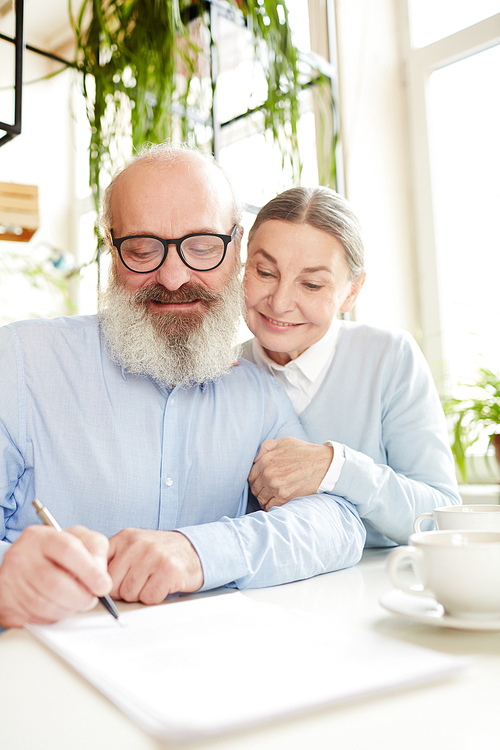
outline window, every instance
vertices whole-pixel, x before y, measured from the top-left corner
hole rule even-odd
[[[498,292],[500,276],[500,186],[498,178],[500,171],[500,45],[434,72],[430,78],[430,139],[435,211],[436,243],[439,260],[440,285],[443,302],[443,325],[448,374],[452,386],[464,378],[470,377],[474,364],[482,362],[492,370],[500,371],[500,301]]]
[[[500,18],[498,1],[482,0],[472,3],[447,0],[408,0],[409,7],[407,44],[406,55],[414,184],[414,194],[423,348],[441,392],[464,396],[459,383],[473,380],[479,365],[500,372],[500,307],[498,293],[500,274],[500,189],[498,183],[500,168]],[[492,468],[495,463],[483,460],[486,442],[474,444],[469,460],[469,481],[499,481]]]
[[[500,268],[500,189],[497,182],[500,169],[500,87],[500,14],[490,16],[500,6],[499,2],[460,2],[409,0],[408,26],[412,26],[412,43],[409,32],[406,39],[406,51],[416,218],[416,240],[421,290],[420,298],[423,348],[441,390],[450,390],[462,379],[471,377],[480,364],[500,371],[500,308],[497,291]],[[407,13],[406,0],[401,0]]]
[[[295,177],[291,164],[283,161],[281,149],[264,133],[264,119],[258,108],[266,97],[265,81],[258,63],[254,60],[252,40],[248,31],[221,15],[218,20],[217,34],[219,53],[219,69],[217,77],[217,120],[220,127],[215,139],[217,144],[216,156],[232,177],[238,191],[250,209],[244,221],[246,232],[251,227],[257,209],[281,191],[293,185]],[[294,42],[302,53],[301,66],[304,89],[300,97],[300,121],[298,127],[298,138],[302,165],[301,184],[316,184],[320,181],[326,184],[327,177],[318,173],[318,145],[323,139],[325,146],[325,157],[320,163],[328,160],[327,147],[332,143],[333,137],[321,138],[321,127],[325,120],[324,113],[318,113],[321,106],[332,109],[328,91],[309,86],[311,79],[308,58],[311,52],[308,4],[298,0],[286,0]],[[334,70],[323,58],[320,68],[333,78]],[[328,14],[334,12],[329,2],[329,9],[322,5],[323,22],[326,30]],[[255,110],[253,114],[245,114],[250,110]],[[317,1],[310,6],[318,6]]]
[[[494,15],[499,12],[499,4],[498,0],[449,0],[409,0],[410,25],[412,45],[416,48],[424,47],[438,40],[442,39]]]

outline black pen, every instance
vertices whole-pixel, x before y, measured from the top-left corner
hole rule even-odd
[[[60,532],[62,528],[47,508],[46,509],[38,499],[33,500],[33,504],[39,517],[45,525],[49,526]],[[98,598],[100,602],[118,622],[119,624],[123,624],[120,619],[120,615],[112,599],[107,595]]]

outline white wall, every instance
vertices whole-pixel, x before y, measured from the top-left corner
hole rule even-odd
[[[74,196],[74,154],[73,121],[71,111],[71,91],[74,81],[74,72],[68,69],[52,78],[37,80],[62,67],[32,52],[25,52],[22,106],[22,133],[0,147],[0,181],[36,185],[39,189],[39,209],[40,227],[28,243],[0,241],[0,252],[4,261],[0,291],[0,320],[4,322],[34,315],[53,315],[67,312],[62,295],[45,294],[43,289],[33,294],[30,286],[22,277],[14,279],[5,269],[5,256],[11,253],[21,253],[40,260],[50,255],[47,244],[65,252],[74,252],[74,235],[72,215]],[[0,120],[12,121],[10,109],[11,92],[0,89]],[[13,82],[6,65],[2,70],[2,56],[8,54],[4,43],[0,48],[0,87],[10,86]]]
[[[414,244],[407,114],[404,73],[398,37],[398,5],[396,0],[335,0],[339,70],[339,83],[346,194],[363,225],[365,238],[367,281],[356,306],[356,319],[376,324],[404,327],[419,340],[420,336],[417,277]]]

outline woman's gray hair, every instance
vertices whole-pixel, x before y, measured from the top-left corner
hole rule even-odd
[[[99,221],[102,234],[110,248],[112,244],[113,219],[111,207],[111,202],[113,190],[120,175],[131,165],[141,161],[152,164],[157,163],[162,166],[172,166],[187,156],[198,158],[206,164],[211,165],[220,170],[227,182],[231,192],[232,200],[232,219],[234,224],[240,224],[242,218],[244,205],[239,198],[229,175],[215,160],[211,154],[185,144],[174,145],[169,141],[158,144],[146,144],[114,173],[102,199]]]
[[[307,188],[303,187],[295,187],[281,193],[261,208],[249,233],[249,243],[261,224],[269,220],[276,220],[299,224],[308,224],[335,237],[344,248],[352,281],[358,277],[364,269],[364,250],[361,226],[347,200],[328,187]]]

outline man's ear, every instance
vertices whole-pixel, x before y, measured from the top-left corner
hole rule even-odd
[[[340,308],[340,312],[345,313],[351,311],[362,288],[365,282],[366,278],[366,272],[362,271],[351,283],[350,291]]]
[[[244,233],[244,228],[242,225],[238,225],[234,238],[235,246],[239,255],[241,255],[241,250],[242,240]]]

